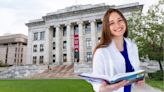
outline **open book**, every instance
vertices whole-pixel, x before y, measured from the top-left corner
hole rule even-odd
[[[137,71],[125,73],[116,74],[115,76],[111,77],[110,77],[106,75],[98,75],[94,74],[82,73],[78,75],[83,79],[84,79],[90,83],[97,82],[102,83],[100,82],[105,81],[109,84],[114,84],[119,82],[123,80],[128,80],[129,81],[129,85],[130,84],[139,80],[143,80],[145,76],[145,71],[143,70],[139,70]]]

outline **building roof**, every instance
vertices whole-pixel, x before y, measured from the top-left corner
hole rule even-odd
[[[12,35],[8,35],[0,36],[0,44],[4,44],[15,43],[20,42],[28,44],[27,43],[27,36],[22,34],[10,34]]]
[[[104,13],[107,9],[112,8],[120,9],[120,10],[124,12],[125,11],[127,10],[125,9],[134,10],[132,9],[137,9],[142,11],[143,5],[140,5],[137,1],[136,3],[132,3],[121,5],[116,6],[114,5],[105,5],[104,3],[92,5],[93,4],[81,5],[76,5],[64,8],[65,9],[60,9],[54,12],[47,13],[44,17],[43,15],[41,19],[37,19],[29,21],[29,23],[26,23],[26,26],[30,26],[33,25],[31,26],[40,25],[44,25],[46,22],[45,21],[53,19],[62,19],[68,17],[79,16],[87,14],[96,13]]]

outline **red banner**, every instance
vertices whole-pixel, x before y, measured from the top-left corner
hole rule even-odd
[[[74,50],[75,52],[79,52],[79,38],[78,34],[75,34],[74,37]]]

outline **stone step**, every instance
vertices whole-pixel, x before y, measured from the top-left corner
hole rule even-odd
[[[52,65],[51,70],[46,70],[42,73],[38,74],[36,74],[30,78],[73,78],[78,76],[74,73],[74,65],[60,65],[58,66],[53,66]]]

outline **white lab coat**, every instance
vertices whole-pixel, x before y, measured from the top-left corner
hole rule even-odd
[[[125,65],[125,60],[121,53],[120,52],[116,47],[115,42],[112,40],[111,44],[108,47],[102,48],[97,49],[94,55],[93,60],[93,74],[99,74],[108,75],[110,77],[114,76],[116,74],[121,73],[125,73],[126,70],[124,69],[126,68]],[[127,44],[127,46],[128,56],[132,66],[133,66],[134,70],[139,70],[139,61],[138,50],[137,46],[134,41],[131,40],[127,38],[124,38]],[[101,84],[97,83],[93,83],[92,85],[94,90],[97,92],[99,92],[99,88]],[[124,92],[124,87],[120,88],[117,90],[112,92]]]

